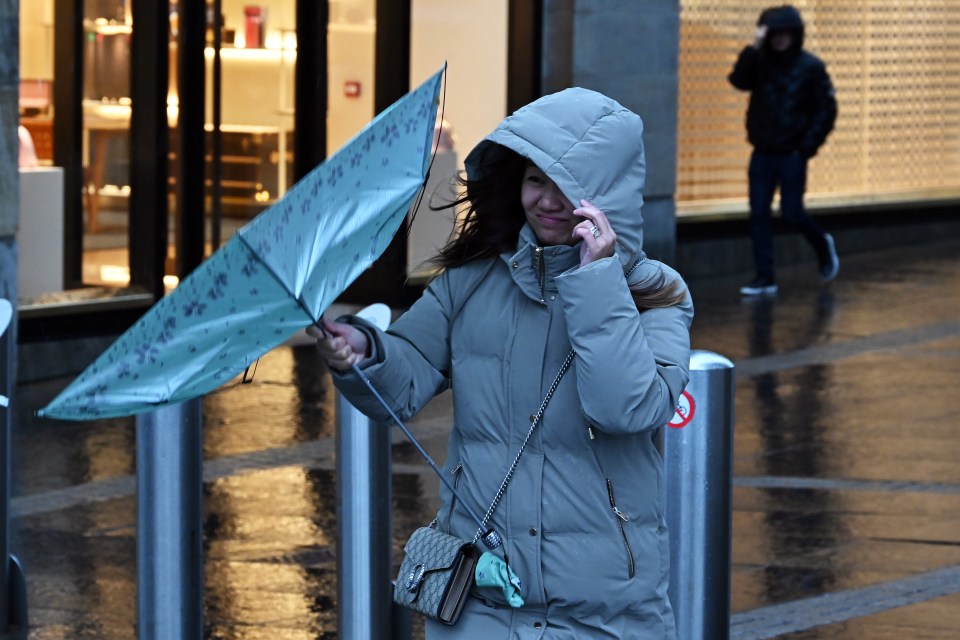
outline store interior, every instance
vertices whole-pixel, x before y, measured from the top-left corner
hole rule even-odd
[[[293,181],[294,73],[297,57],[296,0],[221,0],[220,84],[222,167],[219,234],[212,234],[211,203],[207,203],[207,239],[217,235],[225,241],[241,226],[282,197]],[[128,223],[130,212],[130,45],[132,32],[131,0],[84,0],[83,75],[82,123],[83,209],[83,285],[121,288],[129,282]],[[506,1],[469,0],[455,17],[437,0],[412,0],[411,87],[448,63],[447,89],[458,88],[457,96],[448,94],[444,107],[444,157],[438,161],[446,180],[434,180],[430,187],[434,192],[450,180],[460,164],[459,143],[474,144],[505,115],[506,71]],[[26,149],[33,148],[22,163],[22,171],[33,172],[26,181],[21,234],[22,271],[38,274],[30,259],[42,264],[47,276],[21,282],[21,297],[32,298],[63,289],[62,265],[49,258],[62,252],[63,176],[53,164],[53,88],[59,74],[54,64],[54,38],[58,4],[51,0],[20,2],[21,64],[20,117]],[[329,4],[326,135],[330,155],[374,117],[374,55],[376,0],[331,0]],[[453,228],[453,220],[438,221],[421,212],[411,233],[409,261],[412,269],[446,240]],[[170,73],[167,109],[172,151],[176,149],[178,104],[176,54],[179,19],[176,0],[170,1]],[[210,2],[207,13],[206,98],[208,149],[213,130],[214,11]],[[175,214],[170,216],[168,253],[175,251]],[[170,178],[170,211],[176,206],[176,181]],[[489,56],[469,56],[470,44],[490,52]],[[171,150],[169,175],[175,176],[176,156]],[[178,283],[171,270],[165,282],[170,288]],[[477,23],[490,26],[482,38]]]

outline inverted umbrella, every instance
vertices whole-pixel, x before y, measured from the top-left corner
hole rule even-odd
[[[262,355],[305,326],[317,322],[336,297],[381,255],[397,231],[425,179],[429,158],[443,69],[379,115],[344,146],[292,187],[283,198],[259,215],[155,305],[38,414],[61,419],[83,420],[131,415],[201,396],[234,378]]]

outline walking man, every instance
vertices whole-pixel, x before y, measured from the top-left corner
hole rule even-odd
[[[817,254],[821,279],[826,282],[835,278],[839,269],[839,262],[833,239],[805,210],[804,203],[808,161],[815,155],[833,128],[837,113],[837,106],[832,83],[824,63],[816,56],[803,49],[804,23],[798,10],[788,5],[765,9],[759,16],[755,42],[741,52],[728,79],[735,88],[750,92],[746,123],[748,138],[753,148],[748,171],[749,185],[750,225],[756,276],[752,282],[740,289],[741,294],[748,296],[776,293],[771,208],[774,192],[779,187],[782,218],[793,228],[802,233]]]

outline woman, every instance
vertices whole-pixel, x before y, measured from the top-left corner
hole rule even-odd
[[[430,284],[422,298],[384,333],[354,317],[324,324],[331,337],[312,331],[341,391],[362,410],[382,420],[387,416],[349,368],[356,362],[402,419],[412,416],[435,395],[452,385],[455,418],[444,471],[454,478],[458,494],[481,514],[487,509],[528,432],[531,419],[572,348],[576,358],[554,394],[492,518],[512,567],[522,582],[523,607],[511,608],[495,589],[478,588],[454,628],[427,621],[428,638],[675,638],[673,614],[667,598],[668,543],[664,520],[662,463],[651,438],[670,419],[687,381],[692,304],[683,281],[672,269],[644,257],[640,209],[645,171],[641,119],[611,99],[586,89],[570,89],[537,100],[504,120],[466,159],[465,196],[469,210],[459,236],[444,248],[436,261],[446,269]],[[443,487],[437,523],[442,530],[471,541],[478,526]]]

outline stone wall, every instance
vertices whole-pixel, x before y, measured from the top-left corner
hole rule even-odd
[[[606,0],[544,0],[544,45],[543,92],[550,93],[571,86],[580,86],[598,91],[615,99],[641,116],[645,130],[644,136],[647,164],[647,180],[643,210],[645,251],[652,257],[672,263],[676,255],[675,205],[677,150],[676,144],[680,22],[679,0],[663,0],[656,2],[610,2]]]

